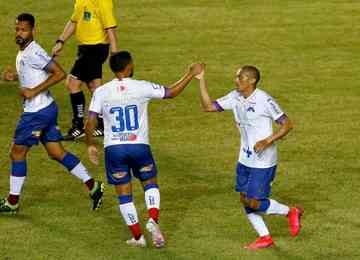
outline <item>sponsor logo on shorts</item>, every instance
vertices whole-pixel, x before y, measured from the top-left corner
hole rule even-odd
[[[113,178],[118,179],[124,178],[127,174],[127,172],[115,172],[117,173],[113,173],[112,176]]]
[[[32,136],[39,138],[41,134],[41,131],[32,131]]]
[[[149,165],[143,166],[140,170],[140,172],[150,172],[153,168],[153,164],[151,164]]]
[[[136,135],[132,133],[115,133],[117,134],[113,134],[112,140],[123,141],[135,141],[137,139],[137,135]]]

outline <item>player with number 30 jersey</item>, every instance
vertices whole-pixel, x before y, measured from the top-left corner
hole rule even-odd
[[[148,104],[151,99],[162,99],[167,97],[167,89],[163,86],[146,81],[135,80],[130,78],[114,79],[96,90],[90,104],[89,111],[99,114],[103,114],[105,128],[104,147],[120,144],[149,144],[148,109]]]
[[[98,164],[97,149],[93,142],[92,132],[95,127],[97,114],[103,114],[104,124],[105,165],[108,183],[114,185],[119,202],[119,208],[122,216],[132,233],[132,238],[126,241],[127,245],[145,247],[146,241],[141,230],[136,209],[132,199],[132,190],[131,181],[132,175],[140,180],[145,194],[145,202],[149,216],[146,228],[151,234],[152,240],[155,247],[159,248],[165,246],[165,241],[158,224],[160,203],[160,193],[156,178],[157,174],[156,165],[149,145],[148,104],[151,99],[173,98],[180,94],[192,79],[203,71],[204,64],[193,64],[183,77],[169,88],[149,82],[132,79],[133,71],[133,63],[130,53],[123,51],[110,57],[110,66],[116,77],[115,79],[97,89],[93,95],[89,110],[89,115],[85,130],[88,149],[89,158],[93,163]]]

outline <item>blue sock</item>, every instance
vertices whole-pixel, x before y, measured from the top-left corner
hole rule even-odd
[[[260,199],[262,200],[258,200],[260,201],[260,205],[258,209],[256,210],[259,212],[264,212],[269,208],[270,204],[270,200],[268,199]]]
[[[244,207],[245,209],[246,214],[250,214],[255,212],[257,211],[249,207]]]
[[[122,195],[118,196],[118,199],[120,204],[124,204],[129,203],[133,201],[131,192],[130,194],[126,195]]]
[[[27,174],[27,165],[26,160],[21,160],[23,161],[12,161],[11,174],[12,176],[21,177],[25,177]]]
[[[152,188],[156,188],[159,189],[159,188],[158,184],[152,183],[148,184],[144,186],[144,191],[146,191]]]
[[[68,152],[67,152],[64,157],[61,161],[59,161],[63,166],[67,168],[68,171],[70,171],[77,166],[80,162],[80,160],[74,155]]]

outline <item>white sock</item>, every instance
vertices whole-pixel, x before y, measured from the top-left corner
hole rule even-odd
[[[264,236],[269,235],[269,231],[262,217],[259,215],[255,213],[249,213],[251,214],[247,214],[247,216],[249,220],[253,227],[259,235],[260,237]]]
[[[119,206],[120,212],[124,220],[128,226],[134,225],[134,224],[138,223],[138,217],[137,212],[135,206],[133,202],[128,202],[130,203],[120,204]]]
[[[13,195],[20,195],[25,179],[25,175],[24,177],[18,177],[10,175],[10,191],[9,193]]]
[[[274,200],[270,199],[269,198],[270,204],[268,208],[265,213],[269,215],[271,214],[282,215],[287,215],[289,211],[289,207]]]
[[[82,180],[83,184],[84,183],[92,178],[93,177],[89,176],[88,172],[84,165],[80,162],[70,171],[71,173],[71,174],[78,178]]]
[[[151,188],[145,191],[145,201],[147,209],[154,208],[160,209],[160,193],[158,188]]]

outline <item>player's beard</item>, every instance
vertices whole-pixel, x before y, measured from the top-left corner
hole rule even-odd
[[[16,40],[16,45],[17,43],[20,47],[21,48],[27,45],[31,39],[25,39],[19,36],[17,36],[15,42]]]
[[[129,76],[132,77],[133,77],[134,73],[134,68],[132,68]]]

